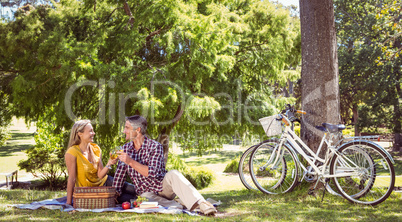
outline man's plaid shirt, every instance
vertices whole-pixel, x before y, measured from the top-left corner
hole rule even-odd
[[[162,192],[162,181],[166,173],[165,165],[164,161],[163,148],[161,144],[145,137],[144,141],[141,147],[138,151],[134,149],[134,144],[132,141],[123,145],[123,151],[129,155],[132,159],[144,165],[148,165],[148,178],[142,175],[128,165],[124,164],[120,161],[117,168],[113,182],[113,186],[115,187],[117,192],[121,193],[125,178],[126,172],[129,175],[135,187],[137,194],[139,195],[145,192]]]

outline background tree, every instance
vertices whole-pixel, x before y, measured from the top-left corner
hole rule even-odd
[[[340,77],[341,99],[341,104],[343,120],[348,123],[350,118],[355,125],[355,133],[358,134],[362,129],[369,130],[377,129],[380,127],[387,127],[395,136],[395,150],[399,150],[398,139],[400,135],[401,125],[401,110],[400,106],[401,90],[401,82],[400,78],[401,74],[401,61],[396,54],[400,43],[400,38],[394,39],[394,47],[388,48],[384,48],[384,42],[388,41],[389,37],[386,33],[375,31],[373,29],[391,30],[397,30],[392,27],[384,26],[385,22],[379,19],[377,12],[387,5],[386,2],[393,2],[375,0],[362,2],[358,1],[351,1],[335,0],[336,22],[338,33],[338,44]],[[396,52],[390,53],[391,48]]]
[[[321,137],[322,133],[313,127],[325,122],[336,124],[340,122],[340,110],[339,105],[340,101],[339,94],[339,84],[338,69],[336,35],[334,17],[334,8],[332,0],[300,0],[301,39],[302,53],[302,68],[301,72],[302,86],[302,108],[308,113],[303,118],[303,122],[301,132],[302,139],[312,148],[317,150]]]
[[[389,1],[384,1],[377,4],[377,13],[376,17],[378,22],[378,25],[373,26],[373,30],[379,31],[376,33],[381,33],[382,40],[379,44],[383,53],[382,57],[385,62],[381,61],[381,57],[379,56],[377,61],[378,65],[387,65],[386,69],[391,81],[387,81],[390,91],[390,93],[393,99],[386,97],[388,101],[392,100],[387,103],[391,105],[392,112],[391,127],[394,134],[394,151],[402,151],[402,109],[401,105],[402,91],[401,89],[402,85],[401,77],[402,73],[402,61],[401,57],[402,49],[402,27],[401,23],[402,17],[402,1],[395,1],[387,0]]]
[[[384,52],[383,57],[388,60],[393,60],[399,58],[401,54],[402,48],[401,37],[402,39],[402,26],[401,22],[402,18],[402,2],[394,0],[385,0],[381,1],[376,1],[376,18],[379,23],[375,25],[371,28],[377,32],[375,33],[381,33],[384,40],[378,43],[382,46],[382,51]],[[377,62],[381,64],[381,61],[377,61]]]
[[[258,122],[259,118],[273,114],[286,103],[295,99],[284,97],[276,97],[273,92],[278,87],[285,88],[288,84],[288,76],[292,81],[298,73],[286,74],[283,69],[295,69],[300,60],[300,34],[297,20],[289,16],[289,12],[267,1],[252,0],[239,2],[227,1],[126,1],[101,2],[64,0],[51,6],[39,5],[27,11],[17,10],[14,20],[0,23],[0,37],[1,75],[7,75],[9,84],[4,86],[14,103],[20,106],[12,112],[16,115],[25,117],[27,121],[41,117],[55,125],[55,132],[69,131],[75,118],[85,118],[94,120],[97,141],[107,154],[111,147],[122,143],[122,124],[126,115],[141,114],[149,120],[150,126],[148,132],[151,138],[158,139],[164,146],[167,155],[169,139],[173,134],[183,148],[197,150],[200,154],[204,151],[217,148],[234,136],[263,135],[263,131]],[[46,110],[52,110],[52,115],[45,115]]]

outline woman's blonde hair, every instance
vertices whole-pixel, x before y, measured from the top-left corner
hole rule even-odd
[[[86,125],[90,124],[90,120],[78,120],[80,121],[76,121],[73,126],[70,135],[70,140],[69,138],[68,148],[72,147],[70,146],[79,145],[81,142],[81,140],[79,136],[78,137],[78,132],[79,132],[83,133]]]
[[[69,148],[75,145],[79,145],[81,143],[81,139],[78,134],[78,132],[79,132],[83,133],[86,126],[91,123],[90,120],[80,120],[74,123],[71,131],[70,136],[68,147]],[[88,160],[90,162],[93,164],[96,169],[98,163],[97,163],[94,157],[95,156],[92,149],[89,149]]]

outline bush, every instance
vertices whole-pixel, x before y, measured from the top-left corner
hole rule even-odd
[[[37,133],[34,137],[36,145],[26,151],[28,158],[27,160],[22,160],[18,163],[19,169],[24,169],[35,176],[41,178],[48,186],[52,190],[61,186],[61,183],[65,183],[65,178],[67,177],[66,168],[64,161],[64,152],[65,154],[63,132],[55,133],[55,126],[41,118],[37,121]]]
[[[343,135],[349,137],[354,136],[354,128],[351,127],[353,126],[347,126],[347,127],[346,129],[342,131]]]
[[[170,152],[169,155],[166,168],[168,170],[176,169],[177,170],[180,172],[181,172],[185,171],[188,167],[186,163],[177,155],[174,154]]]
[[[212,182],[214,179],[214,173],[210,170],[206,168],[202,167],[189,167],[179,156],[169,152],[169,156],[166,169],[171,170],[175,169],[182,173],[185,178],[188,179],[191,184],[197,189],[202,189],[209,186]]]
[[[4,145],[7,139],[8,140],[10,137],[10,135],[8,131],[6,126],[4,127],[0,126],[0,147]]]
[[[300,125],[295,125],[294,130],[295,134],[299,136],[300,138],[300,129],[301,129]]]
[[[202,189],[209,186],[212,182],[214,179],[214,175],[212,171],[206,168],[202,167],[191,167],[186,170],[187,171],[182,172],[183,176],[187,178],[193,186],[197,189]]]
[[[238,173],[239,163],[239,157],[237,157],[231,161],[225,168],[223,172],[226,173]]]
[[[10,135],[8,131],[8,127],[10,124],[12,118],[11,114],[10,107],[8,100],[9,100],[8,97],[4,92],[0,91],[0,147],[4,145],[7,139],[8,140],[10,137]]]

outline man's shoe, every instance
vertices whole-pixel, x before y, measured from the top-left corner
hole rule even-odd
[[[217,211],[215,207],[209,202],[207,201],[205,201],[199,204],[199,205],[201,212],[205,215],[214,215]]]

